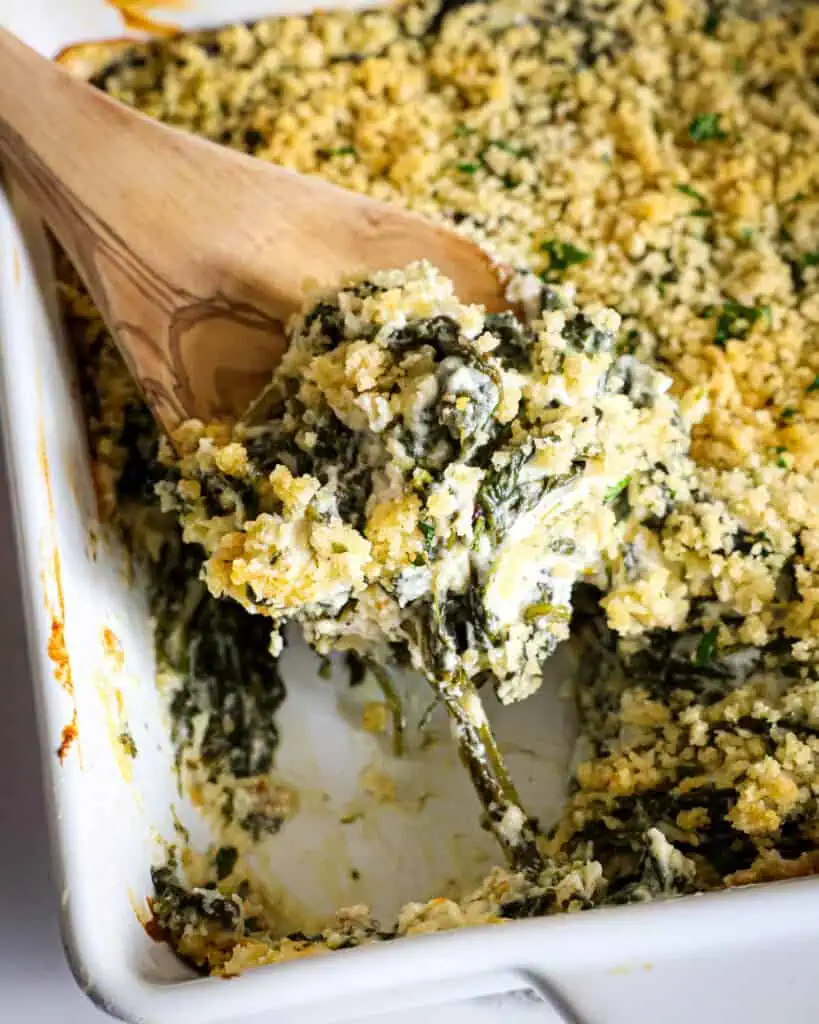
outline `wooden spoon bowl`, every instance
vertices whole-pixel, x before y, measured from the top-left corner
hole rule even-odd
[[[350,273],[400,267],[424,257],[452,279],[460,299],[497,310],[507,306],[496,267],[481,248],[449,229],[313,177],[300,175],[155,122],[73,77],[0,28],[0,156],[41,211],[46,222],[74,262],[160,425],[168,432],[185,418],[223,419],[237,416],[268,381],[284,349],[284,323],[302,304],[307,282],[330,287]]]

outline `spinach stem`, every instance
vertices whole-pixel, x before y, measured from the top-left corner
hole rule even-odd
[[[387,671],[375,662],[367,659],[366,664],[376,680],[382,692],[386,704],[391,714],[392,726],[393,754],[397,757],[403,756],[405,748],[406,717],[402,700]]]
[[[523,810],[519,796],[497,744],[481,700],[474,687],[462,674],[446,681],[432,681],[433,688],[439,693],[449,713],[461,760],[469,773],[484,811],[487,825],[499,843],[510,866],[516,870],[538,871],[543,865],[537,845],[537,830],[535,824]]]

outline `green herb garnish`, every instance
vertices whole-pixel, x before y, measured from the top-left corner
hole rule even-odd
[[[691,212],[691,216],[707,217],[713,215],[713,212],[709,206],[704,195],[688,185],[680,183],[673,186],[676,190],[690,198],[694,199],[698,205],[697,209]]]
[[[521,151],[515,148],[512,144],[505,140],[500,139],[498,140],[490,140],[486,146],[484,152],[493,147],[497,148],[514,156],[519,156],[526,151]]]
[[[476,173],[480,167],[479,163],[465,162],[456,165],[458,171],[462,173],[471,175]]]
[[[552,239],[543,242],[539,248],[549,256],[549,264],[544,273],[552,274],[564,271],[572,266],[584,263],[590,259],[590,254],[570,243],[566,243]]]
[[[717,113],[703,113],[695,116],[688,126],[688,134],[693,141],[698,143],[710,141],[723,141],[727,139],[727,135],[720,125],[722,115]]]
[[[675,189],[683,194],[695,199],[702,204],[705,204],[706,200],[702,193],[699,192],[690,186],[685,184],[678,183],[674,185]]]
[[[745,305],[731,301],[727,301],[720,308],[718,315],[714,338],[714,344],[723,348],[728,340],[745,340],[754,324],[758,321],[763,314],[763,309]]]
[[[803,254],[800,259],[800,263],[803,268],[811,267],[819,265],[819,250],[814,251]]]
[[[811,393],[819,391],[819,375],[816,375],[812,383],[806,388],[806,393]]]
[[[784,446],[775,446],[769,450],[776,456],[775,463],[777,467],[785,469],[789,467],[785,457],[788,453],[788,449]]]
[[[785,407],[781,412],[779,417],[780,421],[784,422],[788,422],[792,421],[796,414],[797,410],[792,407]]]

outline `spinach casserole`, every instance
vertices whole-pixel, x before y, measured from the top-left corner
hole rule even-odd
[[[172,445],[160,437],[72,269],[60,268],[65,317],[77,345],[100,498],[150,576],[160,678],[166,681],[181,774],[192,758],[206,770],[205,797],[249,844],[286,826],[294,801],[270,782],[284,691],[276,661],[291,619],[319,652],[346,651],[355,676],[378,676],[400,741],[401,711],[390,692],[390,665],[409,664],[449,713],[455,738],[505,860],[474,893],[406,906],[393,923],[376,922],[365,907],[345,907],[321,933],[282,935],[257,899],[234,845],[221,846],[195,874],[170,861],[154,871],[154,928],[179,954],[202,970],[231,975],[251,965],[415,932],[641,900],[812,872],[819,861],[819,612],[819,251],[819,10],[784,5],[632,0],[496,0],[458,5],[424,0],[376,10],[280,18],[132,46],[96,74],[94,84],[148,114],[217,141],[437,218],[465,232],[512,269],[509,295],[519,313],[489,314],[460,303],[449,282],[424,263],[350,281],[312,298],[292,325],[283,368],[238,426],[185,423]],[[524,700],[540,685],[543,663],[565,641],[580,653],[574,691],[581,722],[579,753],[563,813],[547,830],[523,808],[482,708],[481,693],[492,686],[503,703]]]

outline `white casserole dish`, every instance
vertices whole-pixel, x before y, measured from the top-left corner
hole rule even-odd
[[[165,947],[150,941],[140,920],[150,888],[149,868],[161,855],[160,839],[173,840],[173,813],[195,827],[196,815],[178,796],[163,710],[153,682],[152,647],[144,598],[127,573],[122,555],[99,532],[75,376],[56,313],[49,246],[35,213],[12,185],[0,197],[0,389],[47,781],[58,858],[64,941],[77,981],[103,1009],[126,1020],[194,1024],[265,1013],[288,1019],[328,1021],[518,988],[534,989],[544,1000],[539,1019],[625,1024],[654,1017],[665,1021],[814,1022],[819,1012],[819,976],[815,964],[819,927],[819,878],[673,901],[431,936],[261,968],[232,981],[194,978]],[[373,810],[375,829],[348,840],[344,852],[366,867],[362,889],[352,888],[321,859],[340,807],[355,791],[357,773],[375,753],[341,716],[334,698],[305,652],[291,654],[279,769],[297,785],[330,793],[330,811],[312,808],[278,836],[272,871],[319,916],[343,902],[371,902],[386,918],[405,900],[433,895],[455,871],[475,882],[487,868],[486,858],[467,863],[464,844],[451,841],[462,820],[469,845],[493,856],[492,844],[476,830],[477,808],[451,750],[444,745],[427,771],[440,780],[422,820],[394,808]],[[538,759],[511,760],[515,775],[529,776],[533,809],[545,815],[560,796],[573,735],[570,710],[548,685],[535,700],[505,716],[507,740],[538,749]],[[119,16],[101,0],[4,1],[0,6],[2,23],[48,56],[73,42],[122,34]],[[276,8],[276,0],[203,0],[171,18],[187,27],[257,17]],[[139,751],[130,779],[118,750],[116,734],[126,719]],[[288,12],[313,5],[302,0],[281,6]]]

